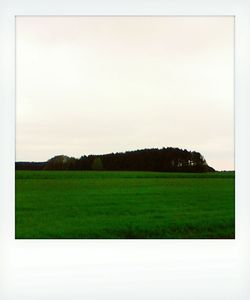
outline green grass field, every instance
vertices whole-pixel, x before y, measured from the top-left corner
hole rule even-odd
[[[129,172],[59,171],[16,171],[16,238],[23,239],[36,238],[40,239],[57,238],[118,239],[133,239],[155,239],[162,238],[167,239],[206,238],[235,238],[235,207],[234,184],[234,172],[221,172],[196,174],[184,173]]]

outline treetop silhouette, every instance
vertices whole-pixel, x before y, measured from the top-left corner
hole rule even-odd
[[[160,149],[156,148],[122,152],[98,155],[87,155],[82,156],[78,159],[62,155],[55,156],[46,162],[16,162],[16,170],[83,170],[132,171],[147,171],[170,172],[213,172],[216,170],[208,165],[205,159],[199,152],[176,148],[169,147]]]

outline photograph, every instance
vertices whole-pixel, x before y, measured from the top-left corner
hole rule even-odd
[[[234,88],[234,48],[234,16],[228,16],[62,16],[29,16],[15,17],[15,120],[15,239],[235,239],[235,213]]]

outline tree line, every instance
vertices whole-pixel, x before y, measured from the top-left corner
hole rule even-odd
[[[85,170],[130,171],[147,171],[170,172],[214,172],[215,170],[207,164],[205,158],[198,152],[169,147],[167,148],[158,149],[156,148],[122,152],[99,155],[86,155],[82,156],[78,159],[63,155],[59,155],[52,158],[45,162],[16,162],[16,170]]]

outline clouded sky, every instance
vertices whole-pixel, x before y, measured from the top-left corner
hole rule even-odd
[[[16,93],[16,161],[44,161],[56,155],[63,154],[76,157],[86,154],[99,154],[156,147],[178,147],[201,152],[209,164],[216,169],[234,169],[234,138],[233,134],[234,122],[233,110],[234,102],[234,17],[16,17],[16,68],[17,72]]]

